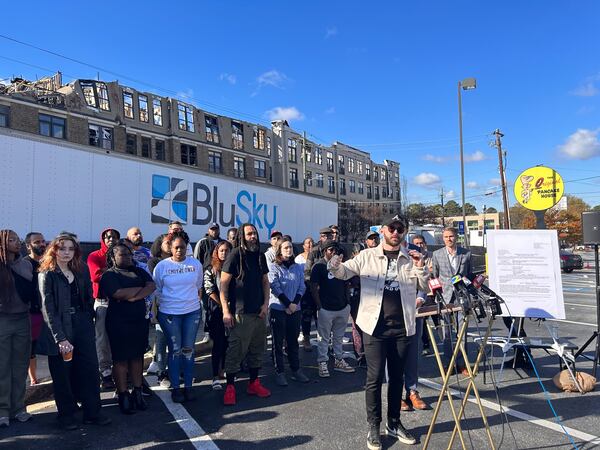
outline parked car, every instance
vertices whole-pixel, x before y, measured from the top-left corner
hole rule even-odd
[[[583,261],[580,255],[573,254],[571,251],[560,249],[560,262],[561,268],[565,273],[569,273],[576,269],[583,269]]]

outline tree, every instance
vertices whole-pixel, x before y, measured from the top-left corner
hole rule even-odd
[[[497,208],[492,207],[488,207],[482,212],[485,213],[496,213],[499,212],[495,209]]]
[[[536,224],[536,220],[533,211],[527,209],[522,206],[518,203],[515,203],[515,205],[509,208],[509,214],[511,226],[512,229],[534,229]]]
[[[445,216],[458,216],[462,214],[462,209],[459,204],[455,201],[453,200],[449,200],[444,206]]]
[[[592,210],[592,211],[599,212],[600,212],[600,205],[597,205],[593,207]]]
[[[475,215],[477,214],[477,210],[475,206],[467,202],[466,204],[465,202],[465,215]],[[461,213],[462,215],[462,211],[461,209]]]
[[[545,215],[546,228],[557,230],[560,240],[572,246],[582,242],[581,213],[590,209],[589,205],[584,201],[578,197],[567,195],[567,210],[549,209]]]

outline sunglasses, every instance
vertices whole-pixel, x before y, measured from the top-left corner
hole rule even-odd
[[[392,234],[397,231],[400,235],[401,234],[404,232],[404,227],[401,225],[387,225],[388,231],[389,229],[390,234]]]

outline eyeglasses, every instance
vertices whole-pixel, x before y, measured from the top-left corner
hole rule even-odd
[[[404,227],[401,225],[388,225],[387,227],[390,233],[391,234],[392,234],[397,231],[400,234],[404,232]]]

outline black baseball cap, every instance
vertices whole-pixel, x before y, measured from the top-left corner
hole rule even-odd
[[[403,228],[406,230],[408,227],[408,222],[406,218],[406,217],[399,213],[395,213],[394,215],[390,215],[384,219],[382,225],[385,226],[389,225],[393,223],[398,223],[402,224]]]
[[[324,242],[323,241],[322,247],[323,251],[327,250],[329,248],[333,248],[336,253],[341,253],[342,249],[338,242],[331,239],[329,239]]]
[[[209,226],[209,230],[210,229],[220,228],[219,224],[217,223],[213,223]]]

